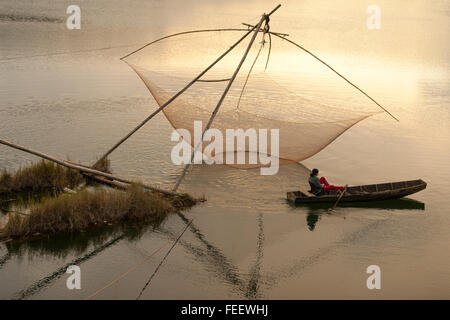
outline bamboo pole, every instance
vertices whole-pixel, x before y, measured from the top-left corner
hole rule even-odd
[[[0,59],[0,62],[15,60],[50,56],[65,55],[77,53],[85,53],[89,52],[107,50],[111,49],[120,48],[133,47],[138,45],[142,45],[142,46],[136,50],[120,58],[122,60],[143,49],[148,46],[152,45],[156,42],[169,38],[181,35],[193,33],[214,32],[240,31],[248,31],[248,29],[242,28],[217,28],[215,29],[207,29],[186,31],[173,34],[160,38],[149,43],[143,45],[140,43],[138,44],[133,44],[114,46],[105,47],[90,49],[80,50],[76,51],[58,52],[44,54],[40,54],[24,56],[17,56],[6,58]],[[288,36],[288,34],[278,33],[283,36]],[[244,25],[248,25],[243,23]]]
[[[277,32],[270,31],[268,32],[262,29],[260,29],[260,33],[261,32],[272,34],[276,34],[280,36],[286,37],[290,35],[289,34]],[[249,27],[253,27],[253,25],[246,23],[242,23],[242,25]]]
[[[219,57],[190,82],[156,110],[145,119],[129,133],[119,141],[103,155],[99,159],[92,167],[93,168],[117,148],[150,120],[189,88],[196,82],[215,65],[222,59],[231,51],[251,33],[256,27],[255,26],[251,29]],[[141,48],[142,50],[145,46]],[[135,51],[136,52],[141,49]],[[128,55],[123,58],[128,56]]]
[[[167,252],[163,258],[150,277],[144,286],[141,290],[136,300],[140,300],[141,297],[144,292],[158,271],[171,252],[178,242],[182,236],[183,236],[187,229],[190,225],[192,223],[193,219],[190,220],[190,221],[183,230],[182,232],[176,239],[171,247]]]
[[[344,80],[368,98],[398,122],[399,122],[399,119],[397,118],[392,114],[385,108],[374,99],[370,96],[364,91],[345,77],[324,61],[314,54],[302,46],[289,39],[287,39],[284,37],[276,33],[270,33],[292,44],[310,55],[319,61]]]
[[[186,164],[173,189],[174,193],[177,190],[186,173],[194,159],[195,153],[200,145],[202,144],[205,133],[210,127],[216,116],[218,111],[224,100],[230,88],[241,68],[255,40],[258,33],[263,22],[267,20],[270,15],[278,9],[281,5],[276,6],[268,15],[264,14],[261,18],[258,24],[250,30],[255,30],[248,46],[242,58],[229,82],[222,95],[216,107],[212,113],[210,118],[202,134],[201,138],[199,142],[193,150],[191,156],[190,162]]]
[[[266,63],[264,71],[266,71],[268,66],[271,53],[272,47],[272,41],[271,34],[269,31],[268,35],[269,39],[269,47]]]
[[[262,42],[256,56],[250,69],[248,73],[240,94],[236,108],[239,109],[240,103],[244,92],[251,74],[254,67],[264,46],[265,37],[263,36],[266,34],[263,34]]]
[[[26,152],[50,161],[54,162],[58,164],[81,172],[103,177],[110,179],[116,180],[120,182],[128,184],[132,184],[133,182],[125,179],[114,176],[110,174],[80,165],[76,164],[63,160],[54,157],[16,144],[0,139],[0,144],[2,144],[10,147],[16,149]],[[176,193],[174,192],[164,190],[154,187],[142,184],[139,184],[143,187],[147,189],[167,195],[176,195]]]

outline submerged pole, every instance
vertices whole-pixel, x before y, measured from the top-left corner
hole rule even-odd
[[[227,50],[211,64],[205,69],[182,89],[179,91],[167,101],[145,119],[136,127],[124,137],[120,140],[111,148],[103,155],[96,161],[92,168],[94,168],[104,159],[116,149],[124,142],[156,115],[183,93],[202,77],[206,73],[223,58],[230,52],[248,36],[257,27],[255,26],[251,29],[236,42]],[[259,29],[256,30],[259,32]]]
[[[202,134],[201,138],[199,142],[195,147],[192,152],[190,162],[186,164],[173,189],[174,193],[177,190],[186,173],[194,159],[195,153],[200,145],[203,143],[203,138],[206,132],[210,127],[212,123],[230,88],[241,68],[255,40],[258,33],[263,22],[267,20],[269,16],[277,10],[281,5],[276,6],[268,15],[264,14],[258,24],[250,30],[255,30],[248,46],[242,58],[229,82],[222,95],[217,105],[212,113],[210,118]]]

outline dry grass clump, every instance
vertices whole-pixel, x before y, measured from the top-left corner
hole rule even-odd
[[[4,170],[0,176],[0,196],[4,195],[28,192],[35,192],[62,191],[66,187],[72,188],[84,182],[85,180],[79,172],[75,170],[66,168],[48,161],[42,160],[25,168],[20,168],[15,174],[11,174]]]
[[[45,199],[39,203],[31,204],[28,215],[11,214],[5,227],[0,232],[0,238],[22,239],[62,233],[69,233],[84,230],[92,226],[131,221],[148,222],[156,221],[169,213],[194,205],[197,201],[187,195],[176,196],[177,200],[167,199],[157,194],[146,191],[138,185],[134,185],[125,191],[99,189],[92,191],[84,190],[72,195],[64,194],[58,197]]]

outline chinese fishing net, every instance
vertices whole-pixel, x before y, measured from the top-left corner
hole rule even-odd
[[[259,32],[253,45],[212,124],[211,128],[219,130],[226,137],[226,129],[256,129],[267,129],[269,137],[271,129],[279,129],[279,164],[299,162],[316,154],[358,122],[380,111],[376,105],[313,57],[279,37]],[[246,30],[227,30],[186,33],[173,36],[157,41],[124,60],[141,78],[160,107],[227,50],[245,34]],[[165,116],[175,129],[187,129],[194,138],[194,121],[201,121],[204,129],[230,78],[241,60],[251,38],[250,35],[237,46],[202,77],[163,110]],[[259,151],[248,140],[242,145],[234,144],[234,150],[227,150],[224,137],[223,142],[223,154],[215,154],[216,160],[228,152],[247,154],[245,164],[233,165],[237,167],[254,167],[263,166],[260,162],[253,164],[248,161],[248,154]],[[271,141],[268,137],[267,155],[271,155]],[[204,141],[203,150],[211,142]],[[193,138],[189,143],[194,146]]]

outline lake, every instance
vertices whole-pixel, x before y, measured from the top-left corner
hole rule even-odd
[[[401,121],[396,122],[386,114],[379,114],[357,124],[320,152],[301,163],[282,166],[276,176],[262,176],[258,169],[238,169],[217,165],[196,165],[188,173],[179,190],[204,197],[208,200],[186,212],[169,216],[159,226],[125,231],[115,227],[30,242],[0,244],[0,299],[82,299],[88,297],[149,256],[149,261],[116,283],[96,295],[92,299],[136,299],[177,236],[192,222],[142,295],[141,299],[450,299],[450,240],[449,191],[450,171],[447,162],[450,157],[450,43],[450,3],[446,1],[376,1],[381,10],[381,29],[369,30],[366,25],[368,1],[306,1],[285,3],[271,18],[271,30],[288,33],[289,38],[302,44],[379,100]],[[77,1],[81,9],[81,30],[68,30],[66,9],[72,1],[27,1],[0,0],[0,137],[58,157],[90,164],[154,110],[157,104],[136,74],[118,58],[142,45],[166,34],[192,29],[240,27],[242,22],[253,23],[277,4],[271,1],[174,1],[115,0]],[[159,114],[110,156],[113,174],[170,188],[183,169],[171,162],[171,126],[163,114]],[[428,182],[427,189],[404,200],[339,207],[330,214],[325,206],[297,207],[286,203],[286,193],[306,183],[310,170],[316,166],[332,184],[353,185],[419,179]],[[32,156],[0,145],[0,168],[12,171],[37,159]],[[74,263],[81,268],[81,290],[67,290],[65,269]],[[378,265],[381,271],[381,290],[368,290],[366,267]]]

